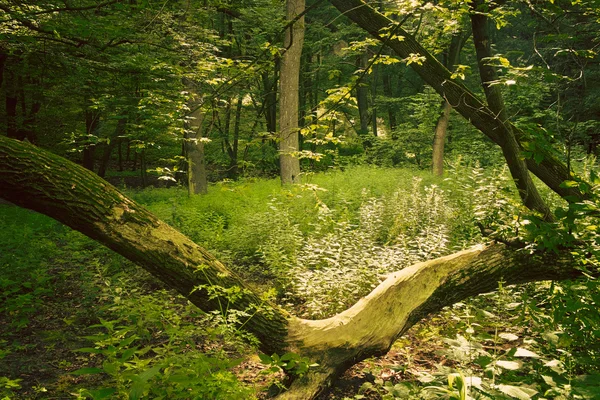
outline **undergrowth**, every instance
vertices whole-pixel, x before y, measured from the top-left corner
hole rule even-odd
[[[133,265],[81,235],[41,215],[6,205],[0,206],[0,398],[150,398],[154,399],[201,398],[243,399],[264,396],[264,389],[278,378],[271,373],[285,368],[292,360],[270,356],[266,366],[246,356],[256,352],[251,338],[242,335],[229,323],[236,316],[202,312]],[[341,311],[372,290],[391,272],[418,262],[445,255],[492,239],[484,237],[491,231],[497,241],[540,237],[535,219],[521,208],[507,172],[456,164],[443,180],[416,171],[361,167],[306,176],[303,185],[281,188],[277,180],[250,180],[215,184],[206,196],[189,198],[182,188],[129,191],[131,196],[213,253],[260,290],[271,293],[294,314],[308,318],[323,318]],[[393,351],[406,355],[401,364],[382,367],[374,361],[363,366],[375,375],[353,398],[415,399],[419,398],[486,399],[591,399],[598,395],[600,326],[600,292],[595,279],[577,282],[532,284],[516,288],[507,288],[460,303],[414,328],[408,336],[430,350],[430,366],[418,365],[410,356],[417,351],[405,340],[400,340]],[[554,228],[560,235],[575,234],[569,221],[584,221],[582,235],[592,235],[594,225],[585,209],[566,209]]]

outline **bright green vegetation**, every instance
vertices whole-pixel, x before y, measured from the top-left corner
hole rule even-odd
[[[303,374],[310,363],[291,354],[282,357],[262,356],[263,365],[255,358],[252,338],[232,326],[237,313],[224,309],[204,314],[137,267],[81,235],[41,215],[4,204],[0,208],[0,300],[0,394],[8,399],[83,398],[245,399],[264,396],[269,383],[277,381],[280,368]],[[504,170],[486,170],[458,165],[444,180],[410,170],[358,167],[311,176],[304,185],[282,188],[277,180],[244,180],[213,185],[206,196],[188,197],[184,188],[150,189],[128,192],[139,202],[216,255],[255,286],[295,314],[312,319],[334,315],[370,292],[385,274],[414,263],[444,255],[490,239],[483,238],[475,223],[505,231],[519,226],[520,206]],[[386,359],[366,360],[349,373],[363,378],[359,393],[343,384],[328,398],[465,398],[544,398],[593,399],[600,395],[600,315],[600,289],[594,280],[571,283],[539,283],[516,288],[499,287],[498,293],[479,296],[424,321],[398,342]]]
[[[287,398],[315,398],[349,366],[386,351],[400,337],[386,358],[363,361],[345,377],[360,379],[353,388],[341,381],[334,398],[599,399],[600,296],[596,281],[600,276],[600,181],[596,157],[600,155],[600,85],[599,0],[491,1],[242,0],[0,0],[0,197],[50,216],[105,244],[137,266],[78,233],[39,214],[0,203],[0,398],[237,399],[261,398],[291,384]],[[413,265],[388,281],[390,303],[373,301],[361,310],[339,315],[394,271]],[[104,177],[200,246],[193,243],[104,185]],[[497,292],[452,304],[493,288],[500,276]],[[579,276],[578,282],[537,282]],[[537,281],[514,289],[507,283]],[[428,318],[406,333],[421,314]]]

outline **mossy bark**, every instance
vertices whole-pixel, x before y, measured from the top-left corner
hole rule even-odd
[[[393,343],[411,327],[425,317],[457,302],[478,294],[497,290],[499,280],[508,285],[543,280],[561,280],[574,278],[580,275],[568,255],[544,254],[532,254],[528,251],[510,248],[503,244],[495,244],[488,246],[479,246],[444,257],[414,265],[393,273],[372,292],[349,309],[329,319],[315,321],[303,320],[290,321],[288,340],[297,352],[308,356],[319,364],[318,368],[306,378],[294,382],[289,391],[280,397],[287,399],[302,399],[313,398],[329,386],[334,378],[351,366],[366,358],[387,353]]]
[[[18,205],[46,214],[96,240],[141,266],[177,290],[204,311],[220,310],[227,301],[225,297],[212,298],[206,290],[195,290],[198,286],[217,285],[225,288],[238,287],[243,289],[240,299],[229,305],[231,309],[245,310],[258,306],[253,316],[243,323],[243,328],[257,336],[262,351],[269,354],[290,351],[308,357],[319,365],[307,375],[293,381],[290,390],[280,396],[286,399],[311,399],[329,387],[334,379],[354,364],[366,358],[386,353],[397,338],[425,316],[468,297],[495,290],[500,279],[507,285],[539,280],[574,278],[581,275],[568,255],[536,254],[498,244],[480,246],[438,259],[420,263],[393,273],[372,292],[349,309],[331,318],[315,321],[296,318],[277,307],[264,302],[233,273],[206,251],[135,203],[89,170],[28,144],[0,136],[0,197]]]
[[[247,321],[242,321],[246,330],[257,336],[264,352],[281,352],[285,350],[288,316],[285,312],[266,303],[246,286],[243,281],[205,250],[128,198],[111,185],[86,169],[67,160],[32,146],[0,136],[0,196],[13,203],[45,214],[94,239],[141,266],[178,291],[203,310],[221,310],[227,307],[255,314]],[[219,286],[224,288],[239,287],[242,291],[238,300],[229,305],[226,297],[213,297],[205,290],[195,290],[202,285]]]

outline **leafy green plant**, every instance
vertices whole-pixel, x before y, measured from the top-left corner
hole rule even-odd
[[[449,221],[454,211],[445,200],[443,190],[433,185],[422,188],[420,179],[415,179],[409,191],[402,189],[382,198],[373,198],[365,191],[362,195],[362,201],[356,215],[347,210],[337,211],[320,202],[317,210],[317,220],[313,223],[314,229],[305,239],[294,260],[296,264],[290,266],[286,273],[286,295],[291,304],[300,303],[303,316],[324,317],[345,309],[378,285],[389,273],[417,262],[443,255],[450,250],[448,246],[450,231]]]
[[[301,356],[295,353],[288,352],[280,356],[275,353],[270,356],[265,354],[259,354],[260,362],[270,367],[262,372],[267,373],[276,373],[282,371],[292,375],[301,376],[305,375],[309,370],[310,368],[314,368],[318,366],[318,364],[312,362],[309,358]]]

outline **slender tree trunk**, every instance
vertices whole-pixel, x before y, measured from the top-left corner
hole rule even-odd
[[[200,106],[200,101],[198,98],[190,100],[190,108],[192,111],[186,124],[186,132],[184,141],[185,145],[185,152],[187,156],[187,174],[188,192],[189,196],[200,194],[206,194],[208,191],[208,183],[204,150],[204,145],[202,131],[203,115]],[[191,88],[191,83],[187,83],[188,88]]]
[[[263,97],[266,128],[267,132],[273,135],[277,132],[277,87],[278,81],[277,72],[277,68],[274,68],[272,79],[267,71],[262,74],[263,87],[264,89]]]
[[[371,114],[370,116],[373,136],[378,137],[377,112],[376,98],[377,96],[377,82],[379,74],[379,65],[373,65],[373,71],[371,75],[370,83],[371,107]]]
[[[34,98],[32,101],[31,106],[29,111],[24,118],[22,128],[23,136],[32,143],[37,143],[37,115],[41,108],[41,100],[38,98]]]
[[[86,107],[85,114],[86,136],[86,141],[83,145],[83,161],[82,163],[84,167],[92,171],[94,170],[95,159],[94,155],[96,146],[95,144],[88,141],[92,136],[96,134],[99,124],[99,113]]]
[[[234,128],[233,132],[232,143],[226,143],[230,149],[230,160],[228,174],[230,179],[237,180],[239,177],[239,169],[238,165],[239,149],[239,141],[241,118],[243,102],[243,95],[241,94],[237,97],[237,101],[234,119]]]
[[[444,164],[444,152],[445,140],[449,122],[450,113],[452,108],[448,102],[444,101],[441,114],[437,122],[434,135],[432,165],[434,175],[439,176],[443,176]]]
[[[443,168],[445,141],[449,124],[450,115],[452,108],[450,104],[447,100],[443,100],[440,115],[437,121],[434,133],[432,164],[432,170],[435,176],[443,176]],[[468,36],[465,32],[460,32],[453,36],[446,56],[445,65],[449,70],[454,70],[457,63],[458,65],[461,50],[465,43]]]
[[[123,171],[123,157],[122,150],[123,140],[124,139],[120,138],[118,140],[118,171],[121,172]]]
[[[280,155],[280,175],[282,184],[300,183],[300,164],[299,159],[294,153],[299,151],[299,129],[298,125],[299,115],[299,80],[302,48],[304,40],[304,17],[300,17],[286,31],[284,45],[286,49],[281,58],[280,85],[280,141],[279,145]],[[305,0],[286,0],[286,15],[287,21],[292,21],[305,10]]]
[[[6,62],[8,58],[8,54],[5,53],[0,50],[0,88],[2,87],[4,75],[5,68]]]
[[[502,97],[500,86],[493,84],[499,80],[495,69],[487,63],[493,55],[491,51],[490,23],[485,10],[481,8],[486,6],[478,1],[471,4],[472,8],[471,18],[473,34],[481,80],[489,107],[503,129],[499,131],[499,143],[520,196],[525,206],[542,214],[545,219],[552,219],[552,213],[540,195],[531,178],[528,168],[513,130],[513,126],[509,122],[508,114]]]
[[[139,155],[140,161],[140,172],[141,184],[142,188],[146,188],[148,185],[147,167],[146,150],[145,148],[142,148]]]
[[[136,263],[179,292],[204,311],[240,310],[251,316],[239,322],[243,329],[257,336],[260,350],[268,354],[291,351],[320,364],[302,378],[294,380],[289,391],[282,394],[281,398],[305,400],[314,398],[328,387],[335,378],[352,365],[368,357],[385,354],[397,338],[424,317],[471,296],[495,290],[500,279],[507,285],[540,280],[570,279],[581,275],[568,249],[558,254],[546,252],[533,253],[528,249],[521,250],[498,244],[479,246],[448,256],[416,264],[393,273],[372,292],[349,309],[333,317],[322,320],[303,320],[290,315],[278,307],[265,301],[239,278],[205,250],[126,197],[95,174],[64,159],[29,144],[0,136],[0,196],[13,203],[45,214],[83,233]],[[225,294],[236,288],[240,298],[231,302]]]
[[[22,140],[19,136],[18,131],[17,110],[18,100],[16,79],[13,72],[9,70],[7,74],[5,93],[5,107],[6,113],[7,137]]]
[[[369,108],[368,97],[369,91],[367,82],[364,77],[357,82],[356,91],[357,103],[359,115],[360,125],[359,135],[364,136],[368,134],[369,120]],[[357,57],[357,70],[364,70],[367,66],[368,57],[366,51],[364,53]]]
[[[119,142],[120,141],[119,137],[123,135],[125,131],[126,119],[122,118],[118,120],[116,128],[114,133],[109,143],[105,145],[99,167],[98,174],[100,177],[104,178],[108,169],[112,152]],[[120,154],[119,157],[120,160]]]
[[[137,170],[138,152],[136,149],[133,153],[133,161],[131,171],[133,172]]]
[[[392,77],[391,72],[388,70],[393,66],[388,66],[383,73],[383,92],[386,98],[390,99],[393,98]],[[397,125],[396,112],[396,108],[391,105],[387,105],[388,115],[388,122],[391,133],[396,129]]]

